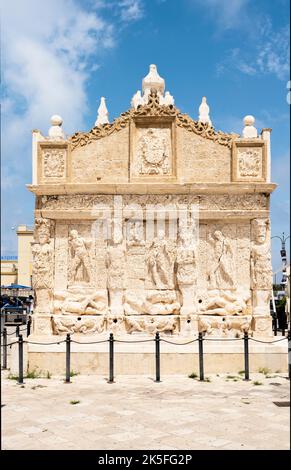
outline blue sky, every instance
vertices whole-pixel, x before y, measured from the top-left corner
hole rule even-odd
[[[262,127],[272,127],[272,180],[280,185],[272,196],[272,235],[289,234],[289,106],[287,102],[289,71],[289,0],[42,0],[1,0],[2,14],[2,255],[8,255],[17,253],[16,233],[10,228],[21,223],[33,224],[34,199],[24,186],[31,181],[31,130],[36,128],[47,134],[50,115],[57,113],[63,117],[65,132],[71,133],[77,130],[87,130],[94,126],[100,96],[105,96],[111,120],[129,108],[132,95],[139,88],[151,62],[157,64],[160,75],[166,80],[166,88],[174,95],[176,106],[196,119],[202,96],[207,96],[214,128],[230,132],[242,132],[242,117],[248,114],[254,114],[259,132]],[[276,240],[273,251],[274,270],[280,266],[279,244]]]

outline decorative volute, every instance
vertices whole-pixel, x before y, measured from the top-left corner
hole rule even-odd
[[[105,125],[104,124],[109,124],[109,114],[106,106],[105,99],[104,97],[101,97],[100,104],[98,110],[97,121],[96,119],[95,126]]]
[[[199,107],[199,116],[198,121],[205,124],[206,123],[210,124],[208,125],[212,127],[212,123],[209,114],[210,109],[207,103],[206,97],[202,97],[202,101]]]
[[[150,66],[148,75],[146,75],[142,81],[142,91],[144,95],[146,90],[151,90],[151,87],[152,88],[156,89],[159,94],[164,95],[165,85],[165,80],[159,76],[156,65],[152,64]]]
[[[65,139],[65,135],[63,130],[62,127],[63,120],[61,116],[57,115],[53,115],[50,120],[51,122],[51,126],[49,129],[48,134],[50,139],[54,140]]]
[[[254,125],[255,121],[255,120],[254,116],[250,115],[246,115],[243,120],[244,126],[242,133],[242,136],[245,138],[256,138],[258,137],[258,133],[257,130]]]

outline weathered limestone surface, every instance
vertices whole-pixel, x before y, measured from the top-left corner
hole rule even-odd
[[[198,122],[183,114],[174,105],[174,98],[168,93],[164,94],[165,84],[153,65],[143,84],[143,89],[134,95],[131,108],[112,123],[108,123],[108,113],[103,98],[94,129],[66,137],[62,129],[62,118],[52,119],[54,129],[45,137],[35,130],[33,149],[33,184],[28,188],[36,194],[35,215],[36,219],[33,278],[36,295],[35,336],[64,335],[71,332],[81,338],[109,334],[132,336],[152,335],[157,332],[178,338],[193,336],[199,332],[218,337],[241,337],[246,331],[253,335],[268,337],[272,334],[269,301],[272,283],[269,210],[270,194],[276,186],[270,182],[270,139],[257,135],[253,119],[246,119],[243,137],[214,130],[209,115],[209,107],[203,97]]]

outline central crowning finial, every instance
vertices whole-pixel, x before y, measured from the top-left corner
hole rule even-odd
[[[159,98],[159,104],[168,106],[170,105],[174,105],[174,99],[167,90],[165,94],[165,81],[158,73],[156,65],[151,64],[149,68],[149,73],[143,78],[142,83],[142,95],[140,90],[137,91],[133,97],[131,103],[136,110],[138,106],[142,106],[148,103],[148,98],[152,89],[155,89]]]
[[[165,85],[165,80],[159,76],[156,65],[152,64],[151,64],[149,68],[149,72],[146,76],[142,81],[142,90],[143,94],[146,94],[150,92],[151,88],[152,88],[156,89],[159,94],[164,95]]]

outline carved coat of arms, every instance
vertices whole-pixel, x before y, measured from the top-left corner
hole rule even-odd
[[[148,128],[139,140],[137,152],[138,156],[139,174],[147,174],[151,175],[160,174],[169,174],[170,170],[169,160],[170,156],[170,133],[169,129],[162,129]]]

